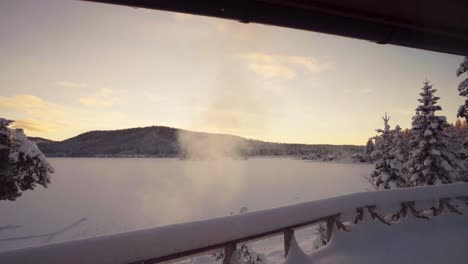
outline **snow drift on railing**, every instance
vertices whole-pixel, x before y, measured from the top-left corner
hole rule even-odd
[[[98,237],[84,239],[37,247],[26,248],[0,253],[0,263],[79,263],[127,263],[154,258],[224,243],[301,224],[312,220],[347,212],[355,212],[355,209],[375,205],[380,208],[398,205],[403,202],[413,201],[436,202],[443,198],[468,196],[468,183],[444,185],[358,193],[283,207],[200,221],[141,230]]]

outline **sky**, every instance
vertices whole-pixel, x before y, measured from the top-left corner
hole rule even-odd
[[[63,140],[91,130],[108,130],[159,125],[198,131],[233,134],[245,137],[276,142],[319,144],[365,144],[368,138],[376,134],[375,129],[383,126],[382,115],[389,114],[391,126],[409,127],[423,81],[430,80],[438,91],[439,101],[449,122],[456,121],[456,112],[463,99],[458,96],[457,87],[462,80],[456,77],[455,72],[463,57],[375,43],[312,32],[198,16],[70,0],[0,0],[0,117],[16,120],[15,126],[23,128],[28,135]]]

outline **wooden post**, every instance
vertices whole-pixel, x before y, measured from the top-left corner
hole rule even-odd
[[[287,229],[287,230],[283,232],[284,240],[284,253],[285,258],[287,257],[290,249],[291,243],[291,241],[294,235],[294,230],[292,229]]]
[[[326,221],[327,242],[328,244],[330,240],[333,232],[334,222],[335,224],[335,218],[332,216],[333,217],[329,217]]]
[[[236,249],[236,244],[234,243],[230,244],[228,244],[228,245],[224,247],[224,255],[223,264],[230,264],[233,253],[235,253]]]

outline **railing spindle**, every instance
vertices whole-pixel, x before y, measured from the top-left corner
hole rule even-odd
[[[287,257],[291,246],[291,241],[294,234],[294,230],[292,229],[288,229],[283,233],[284,239],[284,250],[285,258]]]
[[[335,218],[333,217],[329,217],[326,221],[326,225],[327,239],[327,243],[329,242],[332,236],[334,224],[335,222]]]
[[[236,244],[234,243],[230,243],[224,247],[224,255],[223,264],[230,264],[232,256],[235,253],[236,249]]]

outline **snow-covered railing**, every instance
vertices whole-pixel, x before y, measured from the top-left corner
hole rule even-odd
[[[102,263],[156,263],[166,261],[171,261],[210,252],[214,250],[224,249],[224,256],[231,256],[237,245],[245,242],[283,234],[286,256],[295,229],[327,221],[328,238],[336,225],[339,230],[348,231],[347,226],[340,221],[340,215],[350,211],[356,214],[355,223],[359,221],[366,208],[375,219],[388,223],[408,212],[417,217],[427,217],[423,212],[416,209],[415,205],[421,202],[425,204],[432,204],[433,216],[437,215],[445,209],[455,213],[460,213],[454,201],[458,199],[466,205],[468,197],[468,183],[445,185],[358,193],[283,207],[200,221],[154,228],[60,243],[21,249],[0,253],[0,263]],[[381,208],[393,207],[397,204],[401,209],[389,219],[376,212],[376,207]],[[230,257],[225,257],[224,263],[229,263]]]

